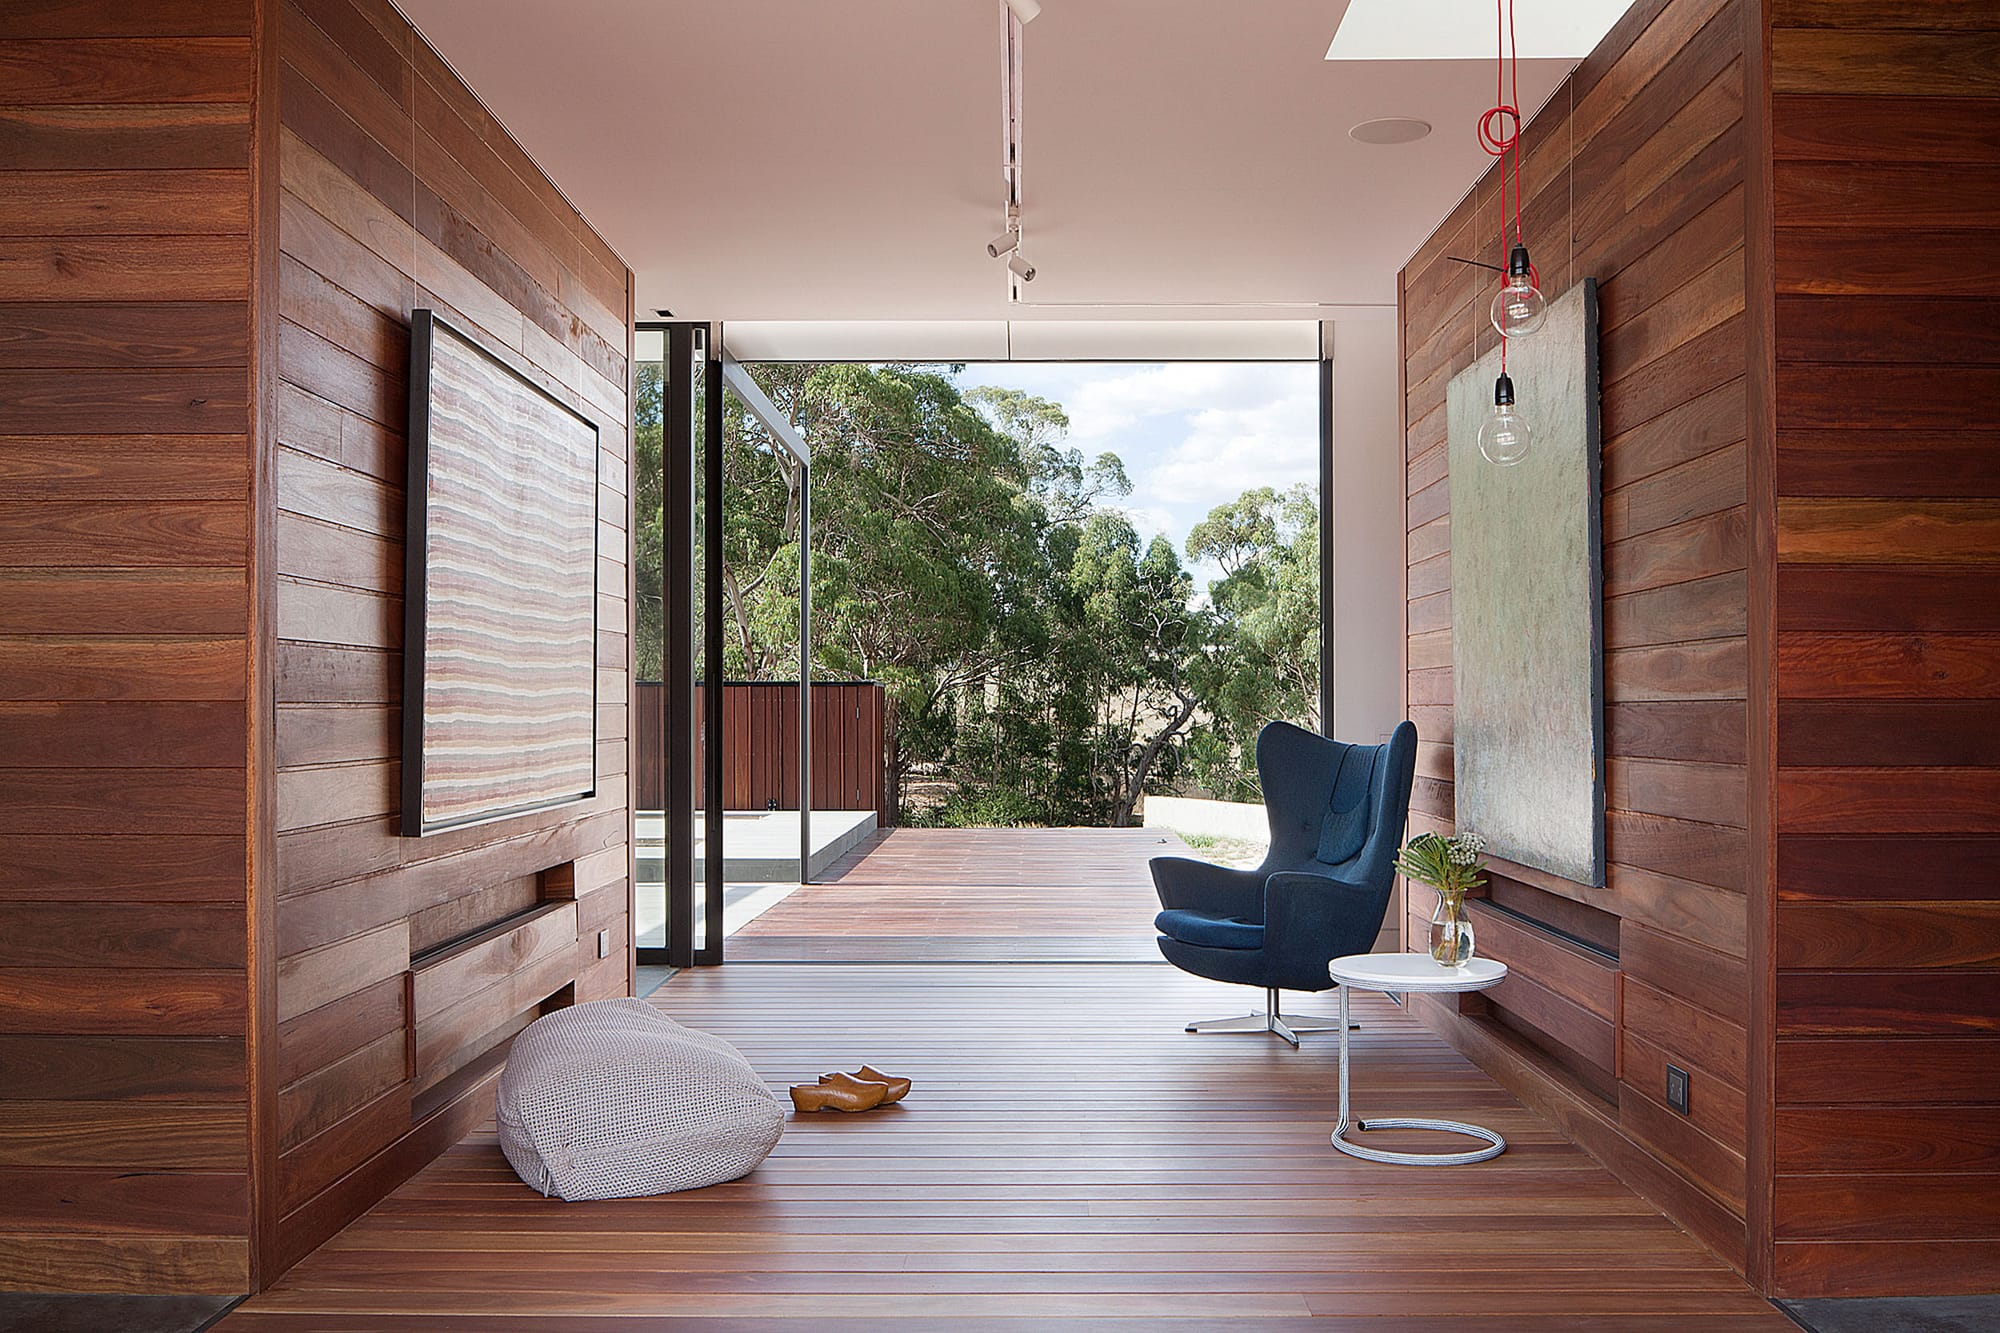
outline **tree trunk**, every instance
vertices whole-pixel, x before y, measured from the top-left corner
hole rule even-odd
[[[1112,821],[1112,827],[1130,827],[1133,812],[1144,789],[1144,783],[1165,744],[1185,726],[1196,710],[1197,701],[1181,695],[1181,707],[1169,725],[1157,733],[1141,752],[1128,786],[1121,796]]]
[[[739,643],[744,655],[746,673],[753,673],[756,667],[754,638],[749,621],[745,595],[732,570],[725,567],[722,578],[724,595],[739,638]]]
[[[901,822],[904,776],[904,760],[900,744],[899,715],[895,700],[885,689],[883,702],[884,716],[884,778],[886,790],[884,800],[885,827],[893,827]]]

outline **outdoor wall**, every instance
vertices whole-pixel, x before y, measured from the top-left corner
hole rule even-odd
[[[256,122],[252,0],[194,5],[0,4],[0,1289],[240,1292],[249,1284],[250,1146],[245,1045],[249,1004],[246,700],[253,697],[248,492],[257,428],[252,406],[252,148]]]
[[[546,1005],[629,993],[627,522],[629,272],[387,0],[300,0],[275,6],[281,61],[279,324],[274,532],[277,663],[276,1143],[273,1271],[312,1248],[491,1112],[490,1086],[509,1037]],[[420,305],[445,311],[552,390],[608,423],[600,463],[598,796],[590,802],[420,839],[399,837],[404,486],[409,312]],[[504,925],[449,954],[441,947],[501,921]]]
[[[1730,1261],[1747,1266],[1748,894],[1753,885],[1748,788],[1747,539],[1744,54],[1746,13],[1738,0],[1641,0],[1532,119],[1524,134],[1525,235],[1551,297],[1589,276],[1600,281],[1609,883],[1598,890],[1520,867],[1500,866],[1474,915],[1481,951],[1510,963],[1509,981],[1462,1006],[1426,999],[1417,1006],[1445,1034]],[[1412,827],[1450,829],[1453,816],[1451,487],[1445,449],[1445,385],[1497,338],[1486,316],[1491,276],[1446,256],[1499,260],[1498,176],[1490,171],[1411,260],[1401,276],[1407,478],[1407,705],[1422,737]],[[1692,1074],[1690,1117],[1667,1109],[1664,1066],[1670,1061]],[[1413,885],[1408,922],[1420,940],[1434,897]]]
[[[2000,98],[2000,6],[1891,4],[1881,0],[1776,0],[1770,5],[1775,299],[1775,945],[1774,1285],[1795,1295],[2000,1291],[2000,879],[2000,429]]]
[[[627,381],[630,273],[385,0],[209,0],[155,5],[32,0],[0,7],[0,1289],[235,1293],[260,1287],[490,1113],[490,1082],[511,1034],[547,1006],[629,992]],[[407,321],[418,304],[446,310],[548,386],[606,421],[598,534],[600,793],[591,803],[419,840],[397,836]]]

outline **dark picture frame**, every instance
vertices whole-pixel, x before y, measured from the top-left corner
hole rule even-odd
[[[597,796],[598,692],[598,540],[603,422],[541,384],[531,367],[430,308],[412,311],[406,494],[402,738],[402,834],[417,837],[587,801]],[[456,503],[439,493],[437,464],[446,460],[462,471],[484,467],[499,477],[534,455],[526,445],[560,452],[565,431],[574,432],[569,452],[580,454],[587,433],[588,469],[545,468],[546,505],[528,504],[526,487],[467,488],[461,475]],[[572,617],[585,633],[538,630],[531,621],[564,596],[519,577],[535,563],[531,550],[538,539],[556,554],[546,567],[561,577],[565,559],[583,561],[587,618]],[[562,713],[538,718],[520,709],[510,677],[539,671],[565,681],[572,672],[588,686],[543,690],[556,706],[576,695],[570,710],[587,718],[575,735],[561,735]],[[519,595],[511,624],[495,623],[510,611],[494,602],[469,610],[458,599],[441,599],[459,615],[444,619],[434,580],[443,576]],[[444,692],[464,702],[484,697],[491,711],[454,718],[455,741],[447,747],[434,727],[433,697]],[[432,551],[437,539],[452,541],[462,562],[486,561],[486,565],[442,571]],[[580,541],[558,525],[588,513],[588,531]],[[476,768],[480,752],[507,755],[483,773]],[[521,759],[539,752],[549,760],[542,772]],[[450,378],[439,374],[441,357],[459,368]],[[565,482],[588,491],[587,499],[561,491]],[[469,488],[488,504],[467,503]],[[440,394],[450,394],[449,409],[441,412]],[[435,651],[449,636],[451,652]]]

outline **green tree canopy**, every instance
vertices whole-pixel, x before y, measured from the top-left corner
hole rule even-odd
[[[953,373],[932,366],[758,365],[751,374],[811,446],[813,674],[878,679],[889,691],[897,717],[906,819],[977,823],[1097,824],[1130,822],[1144,793],[1195,786],[1225,797],[1255,798],[1246,748],[1262,721],[1277,715],[1311,723],[1317,707],[1317,510],[1308,488],[1251,490],[1214,510],[1189,536],[1188,556],[1223,570],[1201,598],[1173,543],[1159,536],[1144,544],[1117,503],[1132,490],[1121,459],[1065,447],[1068,419],[1060,405],[1014,389],[961,389]],[[726,673],[730,678],[793,679],[797,670],[802,475],[798,466],[731,394],[725,404],[723,533]],[[636,461],[641,674],[656,679],[662,662],[657,595],[662,561],[660,367],[639,367]]]

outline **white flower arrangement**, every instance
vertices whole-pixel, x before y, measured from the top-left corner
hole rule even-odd
[[[1449,899],[1461,899],[1466,892],[1486,882],[1480,872],[1487,841],[1475,832],[1467,831],[1447,836],[1426,832],[1410,840],[1398,854],[1396,869],[1409,878],[1430,886]]]

